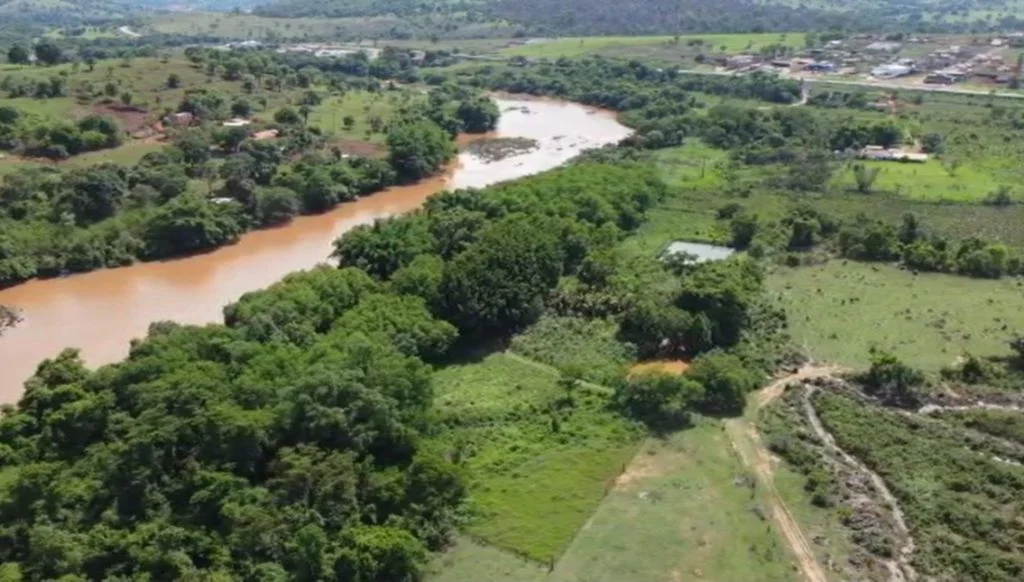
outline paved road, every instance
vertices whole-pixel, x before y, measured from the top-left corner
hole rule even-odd
[[[855,86],[878,89],[885,89],[903,91],[917,91],[979,96],[994,96],[1002,98],[1024,99],[1024,93],[1001,91],[992,92],[973,89],[957,88],[949,86],[915,85],[909,85],[888,81],[873,81],[863,80],[857,81],[822,79],[810,77],[798,78],[791,78],[791,80],[798,80],[810,85],[818,84],[825,85],[838,85]],[[682,74],[728,76],[739,76],[743,75],[734,72],[718,71],[690,70],[678,69],[677,73]]]

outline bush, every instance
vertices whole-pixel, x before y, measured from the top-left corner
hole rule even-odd
[[[703,386],[703,396],[697,403],[700,410],[713,414],[741,414],[745,406],[747,394],[759,385],[760,381],[757,373],[747,367],[743,361],[736,355],[720,351],[714,351],[696,358],[686,373],[686,377]]]
[[[680,428],[689,424],[692,407],[701,401],[705,394],[705,389],[700,383],[686,376],[663,374],[647,374],[620,381],[615,388],[614,400],[617,407],[626,414],[643,422],[653,429],[659,431],[666,431]]]

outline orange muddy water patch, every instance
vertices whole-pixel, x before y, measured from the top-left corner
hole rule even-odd
[[[203,324],[222,321],[222,308],[246,292],[261,289],[291,273],[328,261],[334,239],[353,227],[419,208],[431,194],[450,188],[482,187],[553,169],[586,149],[618,142],[632,133],[609,112],[594,114],[592,108],[565,102],[497,99],[503,114],[495,134],[461,137],[460,145],[488,136],[529,138],[538,141],[538,149],[491,163],[463,152],[445,173],[416,184],[391,188],[340,206],[322,215],[300,217],[280,227],[248,233],[233,245],[203,254],[167,261],[145,263],[46,280],[36,280],[0,291],[0,304],[20,309],[24,321],[0,336],[0,404],[19,400],[23,384],[42,359],[55,357],[65,346],[79,349],[87,365],[96,366],[116,361],[127,355],[131,339],[145,336],[151,322],[168,320],[189,324]]]
[[[689,361],[677,359],[678,360],[654,360],[638,363],[631,367],[629,374],[632,376],[653,372],[662,372],[672,374],[682,374],[691,367]]]

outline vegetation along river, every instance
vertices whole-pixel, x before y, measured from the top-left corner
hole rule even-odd
[[[85,360],[94,367],[125,357],[131,339],[144,336],[151,322],[165,320],[196,324],[220,321],[223,307],[247,292],[268,286],[293,271],[309,268],[328,259],[334,238],[356,226],[419,207],[430,195],[447,188],[481,187],[552,169],[586,149],[616,142],[631,133],[609,113],[570,103],[500,97],[497,101],[503,111],[496,137],[536,139],[538,148],[491,162],[463,152],[446,174],[410,186],[398,187],[342,205],[327,214],[298,218],[283,227],[249,233],[236,244],[205,254],[169,261],[148,263],[60,278],[34,281],[0,291],[0,304],[20,308],[24,321],[0,336],[0,403],[15,402],[20,396],[23,384],[42,359],[54,356],[67,346],[80,349]]]

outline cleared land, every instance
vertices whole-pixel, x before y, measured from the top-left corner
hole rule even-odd
[[[803,346],[815,359],[855,367],[867,366],[869,349],[874,345],[891,350],[908,364],[928,370],[935,370],[951,364],[967,350],[978,356],[1003,355],[1010,353],[1006,341],[1014,331],[1024,327],[1024,285],[1018,280],[977,280],[958,276],[935,274],[913,274],[888,265],[876,265],[832,260],[825,265],[792,269],[780,267],[769,276],[768,287],[782,298],[790,315],[790,331],[797,343]]]

